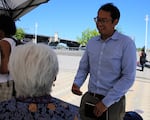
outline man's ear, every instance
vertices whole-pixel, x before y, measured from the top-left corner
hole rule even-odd
[[[113,22],[114,26],[116,26],[117,25],[119,20],[117,19],[116,18]]]

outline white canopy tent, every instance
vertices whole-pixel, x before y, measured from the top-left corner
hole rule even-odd
[[[6,14],[10,16],[15,20],[17,20],[21,17],[29,12],[33,9],[40,5],[41,4],[46,3],[50,0],[0,0],[0,14]]]

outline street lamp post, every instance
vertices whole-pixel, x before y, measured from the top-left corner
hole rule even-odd
[[[36,21],[35,26],[35,36],[34,43],[37,43],[37,33],[38,23]]]
[[[148,21],[149,19],[147,14],[145,18],[146,23],[146,27],[145,38],[145,53],[147,51],[147,47],[148,35]]]

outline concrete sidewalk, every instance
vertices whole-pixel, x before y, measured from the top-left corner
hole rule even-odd
[[[72,56],[62,55],[58,55],[59,65],[60,70],[56,80],[55,85],[52,90],[52,96],[58,98],[75,105],[79,106],[80,104],[81,96],[77,96],[73,94],[72,95],[71,89],[74,78],[75,75],[78,67],[81,56]],[[126,105],[126,111],[137,111],[142,116],[144,120],[150,120],[150,98],[150,92],[149,94],[150,88],[150,78],[149,74],[150,72],[150,68],[145,68],[144,72],[138,71],[137,71],[135,83],[134,84],[130,89],[126,95],[126,100],[127,98]],[[86,80],[86,81],[82,87],[81,89],[83,93],[87,91],[87,86],[88,80]]]

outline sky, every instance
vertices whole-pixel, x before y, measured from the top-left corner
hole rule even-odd
[[[97,16],[97,11],[101,5],[110,2],[117,6],[119,8],[121,15],[120,20],[117,26],[118,30],[124,34],[125,34],[131,37],[135,42],[137,48],[141,48],[145,45],[145,41],[147,41],[147,47],[150,48],[150,31],[149,24],[150,20],[146,24],[145,18],[147,14],[149,18],[150,19],[150,0],[51,0],[47,3],[45,3],[39,6],[28,13],[16,21],[17,28],[21,28],[27,33],[31,34],[35,34],[35,30],[38,35],[52,36],[56,33],[58,33],[59,38],[64,39],[75,41],[77,40],[77,37],[81,37],[83,31],[84,31],[88,28],[92,30],[97,28],[96,27],[94,20],[92,19]],[[146,32],[147,30],[147,34],[146,36]]]

